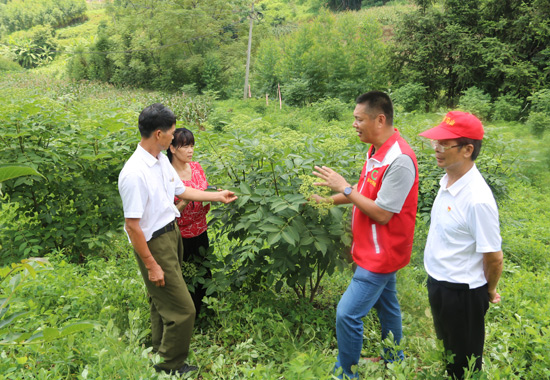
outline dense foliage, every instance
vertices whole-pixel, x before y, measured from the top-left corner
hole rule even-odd
[[[77,50],[69,66],[69,74],[74,79],[97,79],[117,84],[169,90],[179,90],[185,85],[192,85],[199,91],[205,90],[226,91],[228,82],[245,77],[243,64],[246,60],[246,39],[241,38],[248,32],[247,19],[249,10],[245,1],[239,0],[232,1],[212,0],[193,2],[181,0],[170,2],[140,1],[115,1],[109,6],[108,13],[115,22],[112,26],[104,24],[99,30],[97,40],[92,43]],[[88,55],[83,51],[91,51]]]
[[[348,13],[336,15],[324,11],[314,20],[302,26],[294,32],[277,37],[266,38],[258,49],[254,75],[256,86],[262,94],[267,93],[275,97],[278,86],[282,86],[282,92],[285,102],[292,105],[303,105],[315,102],[324,98],[338,98],[348,102],[367,89],[380,88],[387,88],[389,81],[387,66],[389,58],[386,47],[382,42],[382,29],[375,19],[363,13]]]
[[[441,6],[433,6],[428,2],[423,2],[422,7],[405,15],[400,23],[396,24],[394,44],[396,73],[399,83],[419,83],[427,89],[424,99],[426,104],[443,102],[447,106],[455,106],[464,91],[475,86],[494,100],[506,95],[519,97],[524,103],[529,95],[549,85],[550,30],[547,25],[550,14],[550,4],[549,0],[510,1],[488,0],[444,0]]]
[[[351,177],[357,173],[357,156],[364,152],[349,135],[351,131],[345,131],[338,127],[325,127],[311,134],[305,133],[281,126],[274,132],[274,125],[266,121],[240,115],[229,121],[223,131],[211,133],[203,132],[196,138],[203,148],[201,160],[208,173],[218,173],[211,176],[211,181],[231,184],[240,197],[234,204],[214,210],[215,226],[233,242],[233,248],[225,260],[224,271],[230,284],[237,286],[246,285],[255,288],[259,286],[273,287],[278,292],[285,284],[291,287],[298,296],[313,300],[324,275],[333,273],[336,267],[341,266],[351,240],[344,223],[346,210],[338,207],[318,207],[307,202],[313,192],[323,191],[312,187],[315,178],[311,174],[316,163],[343,168],[343,174]],[[331,141],[331,145],[318,142],[322,140]]]
[[[53,27],[60,27],[69,25],[77,20],[81,20],[85,18],[87,9],[85,0],[10,0],[6,2],[0,2],[0,35],[8,34],[20,30],[30,29],[35,26],[42,25],[49,25]]]
[[[55,37],[55,31],[49,26],[38,26],[26,31],[18,33],[17,37],[10,37],[11,44],[5,48],[8,58],[11,54],[12,59],[24,68],[33,68],[51,63],[58,52],[58,46]]]
[[[5,180],[0,218],[2,255],[7,261],[30,255],[50,255],[54,268],[26,280],[18,291],[19,299],[9,311],[29,313],[10,324],[9,333],[37,332],[46,328],[50,338],[78,319],[98,322],[92,330],[56,340],[28,346],[3,346],[0,358],[0,372],[8,379],[160,378],[150,366],[160,359],[149,352],[148,315],[144,291],[131,250],[120,228],[122,217],[116,186],[107,175],[116,175],[138,140],[134,119],[145,104],[160,100],[176,110],[181,121],[196,133],[196,157],[204,165],[210,182],[221,187],[238,185],[239,203],[214,208],[210,222],[213,250],[210,254],[214,272],[205,314],[199,318],[190,361],[199,365],[203,379],[238,378],[301,378],[329,379],[336,348],[333,326],[335,306],[351,275],[340,260],[338,250],[345,249],[338,234],[350,227],[346,216],[335,218],[345,207],[319,211],[306,203],[311,167],[318,163],[331,165],[353,181],[361,168],[366,146],[358,142],[351,126],[351,106],[330,108],[323,102],[299,109],[261,101],[218,101],[136,91],[123,91],[96,84],[68,85],[61,81],[37,81],[20,74],[3,78],[4,122],[9,128],[2,136],[13,155],[54,181],[24,178]],[[523,134],[520,125],[488,126],[486,141],[478,165],[498,194],[507,267],[500,290],[505,303],[490,309],[485,370],[488,376],[513,379],[546,377],[548,369],[546,314],[549,299],[537,290],[547,281],[549,247],[547,197],[547,170],[530,160],[544,159],[545,140],[539,142]],[[443,115],[396,114],[396,124],[419,156],[421,200],[412,263],[399,275],[399,289],[404,316],[406,362],[386,367],[361,363],[358,370],[366,378],[391,377],[413,379],[440,379],[443,369],[430,320],[423,281],[422,254],[431,204],[441,172],[435,169],[432,153],[417,133],[438,122]],[[380,349],[378,320],[371,314],[365,321],[365,356],[375,356]],[[50,246],[54,232],[74,238],[88,234],[97,238],[92,249],[87,240],[79,246]],[[326,231],[327,240],[309,241],[307,233],[295,231],[300,217],[306,227]],[[203,104],[202,130],[194,123],[190,103]],[[317,290],[313,303],[296,301],[296,291],[311,300],[311,282]],[[54,216],[49,226],[43,216],[56,207],[68,212]],[[32,190],[41,196],[38,211],[33,213]],[[99,199],[115,202],[106,215]],[[66,262],[79,258],[83,253],[87,263],[77,265]],[[22,239],[29,239],[35,250],[27,251]],[[112,228],[110,237],[93,228]],[[329,268],[317,283],[322,265]],[[21,135],[12,132],[19,126]],[[200,278],[188,279],[191,285]],[[19,153],[21,141],[25,154]]]

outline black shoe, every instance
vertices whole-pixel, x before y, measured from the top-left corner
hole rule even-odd
[[[155,370],[158,372],[162,372],[166,373],[170,375],[178,375],[180,376],[189,372],[196,371],[198,370],[198,367],[189,365],[188,364],[184,364],[181,368],[177,369],[166,369],[161,367],[157,365],[154,365]]]

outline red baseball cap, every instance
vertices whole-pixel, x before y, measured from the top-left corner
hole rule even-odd
[[[484,130],[481,121],[475,116],[466,112],[456,111],[452,111],[447,113],[442,122],[437,126],[421,133],[418,135],[434,140],[440,140],[455,139],[463,137],[475,140],[482,140],[484,135]]]

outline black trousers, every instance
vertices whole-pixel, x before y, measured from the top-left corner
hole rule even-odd
[[[182,238],[184,250],[183,257],[183,261],[193,263],[198,267],[200,266],[204,266],[206,270],[205,278],[212,278],[211,268],[203,264],[207,261],[206,254],[209,247],[209,241],[207,231],[195,237],[189,238]],[[196,283],[194,291],[190,291],[191,296],[196,310],[196,315],[198,318],[202,307],[202,300],[206,293],[206,289],[202,283]]]
[[[437,338],[442,340],[446,351],[450,351],[454,356],[453,360],[448,361],[447,368],[449,376],[462,379],[464,375],[464,369],[468,367],[468,361],[472,356],[476,356],[475,369],[481,371],[482,363],[482,357],[485,335],[485,323],[484,318],[489,306],[489,298],[487,285],[474,289],[469,289],[467,284],[457,284],[439,281],[429,277],[427,286],[430,304]]]

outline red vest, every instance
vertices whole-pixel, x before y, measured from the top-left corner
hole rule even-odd
[[[352,223],[353,242],[351,251],[354,261],[363,268],[376,273],[390,273],[402,268],[409,263],[411,255],[417,209],[418,189],[418,168],[415,154],[405,140],[400,135],[396,128],[394,133],[372,157],[374,146],[370,146],[357,188],[360,193],[368,198],[375,200],[381,187],[385,172],[394,160],[401,154],[406,154],[413,160],[416,171],[415,181],[400,212],[393,215],[389,222],[385,225],[378,224],[357,208],[353,206]]]

